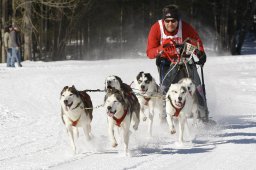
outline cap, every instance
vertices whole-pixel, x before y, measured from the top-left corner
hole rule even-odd
[[[163,15],[163,19],[172,18],[176,19],[177,20],[181,19],[180,18],[180,16],[178,8],[176,5],[169,5],[165,7],[164,7],[162,11]]]

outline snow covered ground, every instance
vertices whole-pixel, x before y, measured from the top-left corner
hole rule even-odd
[[[137,132],[130,135],[130,148],[131,156],[124,157],[121,145],[114,149],[110,147],[107,135],[107,125],[105,109],[101,107],[93,111],[94,118],[92,124],[93,140],[88,143],[81,132],[77,144],[79,153],[73,156],[65,129],[60,117],[60,111],[59,96],[62,89],[65,85],[75,85],[78,90],[91,89],[104,89],[104,79],[109,75],[116,75],[121,77],[127,84],[131,83],[140,71],[150,72],[158,80],[158,76],[154,61],[145,58],[131,59],[120,59],[100,61],[79,61],[41,62],[24,62],[22,68],[6,68],[4,64],[0,64],[0,169],[22,170],[33,169],[109,169],[113,170],[128,169],[143,169],[212,170],[256,170],[255,157],[256,149],[256,56],[231,56],[209,57],[204,70],[208,104],[211,118],[217,121],[217,125],[213,127],[203,126],[196,128],[190,127],[190,135],[186,134],[186,139],[193,142],[186,142],[183,147],[176,145],[177,135],[170,135],[166,124],[160,126],[156,114],[153,130],[153,138],[148,138],[145,132],[146,124],[142,121]],[[104,93],[89,93],[95,106],[103,104]]]

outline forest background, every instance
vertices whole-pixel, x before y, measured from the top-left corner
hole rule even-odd
[[[161,10],[165,5],[172,4],[178,5],[181,11],[183,19],[191,24],[195,27],[204,43],[207,51],[223,55],[227,54],[238,55],[241,53],[241,48],[247,33],[252,33],[256,35],[256,2],[252,0],[169,0],[66,0],[1,0],[0,8],[1,22],[1,44],[0,62],[6,62],[6,56],[3,43],[4,28],[9,25],[14,25],[20,28],[23,43],[21,48],[23,60],[42,61],[56,61],[69,59],[78,60],[95,60],[113,58],[123,58],[144,55],[147,41],[147,35],[152,24],[162,17]]]

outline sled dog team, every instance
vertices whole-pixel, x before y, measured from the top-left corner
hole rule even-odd
[[[195,93],[196,87],[190,78],[181,79],[178,83],[171,85],[166,95],[163,95],[159,87],[150,73],[139,72],[134,82],[135,85],[134,92],[129,85],[125,84],[118,76],[108,76],[105,81],[105,92],[104,105],[106,109],[106,113],[108,124],[108,134],[112,147],[116,147],[118,145],[115,137],[114,130],[116,128],[122,130],[122,137],[126,154],[128,153],[128,149],[130,126],[137,131],[140,121],[147,121],[148,125],[148,135],[152,136],[152,128],[154,116],[154,110],[156,107],[159,111],[160,122],[167,120],[171,134],[177,133],[174,124],[174,119],[177,119],[179,123],[179,142],[182,143],[183,141],[184,128],[188,117],[193,117],[193,121],[194,125],[198,121],[199,115],[197,100]],[[72,149],[74,153],[76,153],[75,138],[78,138],[78,126],[83,129],[86,138],[88,141],[92,137],[91,128],[93,105],[90,96],[84,91],[79,91],[73,86],[71,87],[65,86],[61,92],[60,102],[61,104],[61,117],[63,122],[66,127],[68,135],[70,139]],[[166,111],[163,110],[164,103],[166,106]]]

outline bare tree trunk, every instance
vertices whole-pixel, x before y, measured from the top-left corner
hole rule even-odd
[[[12,25],[15,25],[16,20],[15,22],[16,11],[15,0],[12,0]]]
[[[90,20],[88,17],[88,21],[87,19],[88,23],[87,28],[87,58],[90,59],[91,59],[90,48],[91,47],[90,42],[91,44],[90,37],[91,32],[90,28],[91,24],[90,26]]]
[[[80,34],[79,39],[79,43],[80,41],[79,48],[79,54],[80,52],[79,57],[80,61],[83,57],[83,49],[82,51],[83,45],[83,38],[82,27],[80,27],[79,32],[79,36]]]
[[[23,19],[24,23],[24,60],[31,60],[31,56],[32,42],[32,31],[31,14],[31,2],[27,0],[24,1],[26,1],[24,15]]]
[[[4,27],[6,26],[7,12],[7,4],[8,0],[2,0],[1,3],[2,3],[1,5],[2,9],[1,18],[2,24],[1,29],[2,27],[1,32],[2,37],[1,46],[2,51],[1,54],[1,58],[0,56],[1,60],[0,61],[3,63],[7,62],[6,61],[6,55],[7,55],[4,48],[3,35],[4,37]]]
[[[120,44],[121,42],[120,46],[121,52],[120,53],[122,57],[123,53],[123,0],[122,2],[120,14]]]
[[[214,50],[215,52],[219,52],[220,48],[219,50],[220,45],[219,30],[219,18],[218,20],[219,14],[217,10],[218,9],[218,5],[216,1],[213,3],[213,7],[214,21],[215,35],[214,46]]]

